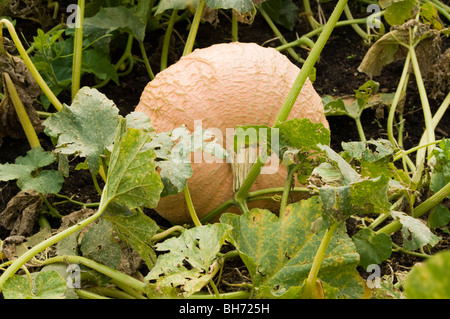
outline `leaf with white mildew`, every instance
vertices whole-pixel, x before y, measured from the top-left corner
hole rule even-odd
[[[71,106],[64,106],[62,110],[51,115],[43,124],[54,134],[58,136],[58,142],[56,146],[56,151],[67,155],[78,154],[83,157],[87,157],[87,163],[91,171],[95,173],[99,171],[99,160],[107,148],[111,146],[114,141],[117,126],[119,119],[119,111],[115,104],[104,95],[95,89],[85,87],[80,89],[73,101]]]

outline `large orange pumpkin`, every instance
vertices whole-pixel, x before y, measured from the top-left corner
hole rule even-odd
[[[154,129],[158,132],[166,132],[185,124],[190,131],[194,131],[194,121],[202,120],[202,129],[214,128],[218,129],[225,134],[227,128],[235,128],[239,125],[272,125],[300,70],[283,55],[271,48],[265,48],[253,43],[235,43],[217,44],[207,48],[197,49],[160,73],[146,86],[136,109],[150,117]],[[233,177],[230,163],[193,163],[193,176],[187,181],[194,206],[199,217],[203,216],[220,204],[234,196]],[[321,99],[312,86],[311,82],[307,80],[292,110],[289,118],[307,118],[316,123],[322,123],[328,128]],[[174,224],[191,222],[183,193],[162,198],[155,211]],[[251,190],[283,186],[287,175],[286,169],[281,165],[275,174],[260,175]],[[274,201],[267,200],[253,204],[262,208],[274,208]]]

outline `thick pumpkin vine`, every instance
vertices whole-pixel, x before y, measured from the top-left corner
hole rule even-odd
[[[44,199],[46,194],[58,194],[62,183],[62,174],[44,168],[56,161],[63,167],[69,156],[78,155],[86,160],[79,168],[90,170],[95,184],[97,174],[105,180],[103,190],[96,184],[101,197],[100,202],[93,205],[96,209],[87,217],[53,235],[45,228],[38,234],[44,238],[15,259],[1,265],[0,288],[5,298],[54,298],[79,296],[89,298],[101,297],[98,293],[120,298],[155,298],[166,297],[205,298],[359,298],[368,296],[367,289],[356,268],[378,264],[389,258],[393,249],[412,251],[434,245],[441,239],[417,218],[432,209],[429,224],[438,227],[447,225],[450,219],[448,209],[439,203],[450,196],[450,141],[435,141],[429,130],[434,123],[426,109],[427,134],[422,144],[410,151],[398,150],[391,131],[388,140],[366,141],[361,133],[361,142],[342,143],[343,152],[339,154],[329,147],[331,133],[321,124],[314,124],[305,119],[286,120],[294,103],[346,5],[347,0],[340,0],[314,45],[272,127],[280,131],[280,156],[290,172],[284,188],[249,192],[267,158],[259,157],[233,199],[225,203],[200,220],[196,216],[185,182],[193,171],[182,160],[189,152],[193,136],[182,127],[170,132],[155,134],[148,118],[136,111],[123,118],[113,103],[95,89],[77,88],[78,76],[74,71],[73,100],[70,106],[60,103],[34,68],[8,20],[1,20],[7,27],[23,58],[46,95],[59,112],[49,116],[44,125],[55,142],[54,155],[41,149],[35,143],[32,150],[13,164],[0,165],[0,180],[17,180],[21,190],[35,189]],[[174,226],[164,230],[144,213],[143,208],[155,208],[161,196],[180,191],[185,192],[195,227]],[[415,207],[415,192],[424,187],[418,173],[412,177],[393,164],[410,153],[431,145],[429,154],[435,161],[430,167],[432,196]],[[242,285],[240,291],[221,294],[217,288],[224,262],[238,256],[242,259],[251,277],[251,283]],[[121,290],[106,288],[98,278],[97,284],[104,290],[90,291],[79,286],[67,287],[67,274],[62,274],[66,263],[81,265],[95,276],[104,275]],[[143,280],[138,280],[116,269],[122,253],[117,237],[139,254],[150,271]],[[433,267],[448,263],[448,254],[441,254],[420,269],[416,268],[406,282],[405,288],[410,297],[421,296],[420,279]],[[282,194],[280,215],[261,209],[247,209],[247,201],[274,191]],[[368,214],[379,216],[351,238],[346,234],[345,221],[351,217]],[[294,190],[312,193],[309,198],[287,206],[287,197],[291,191],[291,178],[297,178],[308,186]],[[30,262],[42,269],[35,278],[15,275],[24,265]],[[209,220],[232,205],[240,207],[243,215],[227,214],[221,215],[219,223],[207,224]],[[405,247],[395,247],[390,235],[401,228]],[[196,25],[206,2],[210,6],[216,2],[200,0],[193,19]],[[416,44],[412,35],[406,45],[416,71],[414,48]],[[45,258],[41,253],[56,243],[56,257]],[[183,54],[191,52],[196,30],[194,26]],[[333,104],[330,111],[352,114],[346,106]],[[364,94],[356,97],[362,101],[354,119],[358,118],[368,100]],[[450,101],[448,95],[441,108],[446,109]],[[207,133],[200,148],[206,149]],[[404,76],[398,89],[403,90]],[[416,76],[420,86],[420,72]]]

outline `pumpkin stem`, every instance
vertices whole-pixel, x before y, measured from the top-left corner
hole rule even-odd
[[[239,149],[237,153],[234,150],[230,149],[227,150],[228,155],[231,160],[230,162],[233,175],[233,188],[235,193],[239,190],[242,184],[248,175],[253,165],[256,161],[257,157],[257,148],[252,146],[248,147],[243,146]]]

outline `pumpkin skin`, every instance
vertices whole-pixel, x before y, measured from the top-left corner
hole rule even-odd
[[[152,125],[156,132],[167,132],[184,124],[193,133],[195,120],[201,120],[202,129],[219,129],[225,137],[226,128],[235,128],[239,125],[272,125],[300,70],[283,55],[274,49],[262,47],[253,43],[234,42],[214,45],[207,48],[197,49],[163,71],[157,74],[153,80],[148,83],[135,110],[146,114],[151,120]],[[234,197],[232,169],[230,163],[204,163],[192,163],[193,175],[188,181],[188,186],[197,215],[202,217],[223,202]],[[292,109],[289,118],[307,118],[316,123],[323,123],[325,127],[330,128],[325,116],[321,99],[308,79],[304,85]],[[191,221],[183,193],[162,197],[155,211],[169,221],[175,224],[189,223]],[[260,174],[250,191],[267,188],[284,186],[287,174],[286,168],[281,163],[276,174]],[[279,203],[269,200],[252,202],[250,206],[275,210]],[[239,212],[235,207],[226,211]]]

